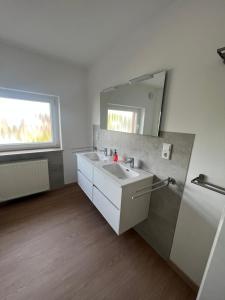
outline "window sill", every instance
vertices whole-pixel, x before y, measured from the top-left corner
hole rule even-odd
[[[26,150],[6,151],[0,152],[0,156],[4,156],[17,155],[27,154],[38,153],[53,152],[58,151],[63,151],[63,149],[61,148],[48,148],[46,149],[38,149]]]

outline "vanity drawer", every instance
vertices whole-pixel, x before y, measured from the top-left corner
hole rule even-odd
[[[89,198],[92,202],[92,196],[93,186],[91,182],[78,170],[77,174],[78,176],[78,183],[81,188]]]
[[[77,158],[77,169],[82,173],[92,182],[93,178],[93,165],[85,159],[79,156]]]
[[[113,203],[119,210],[121,206],[121,201],[122,191],[121,187],[120,187],[113,182],[114,181],[110,179],[110,176],[106,176],[102,171],[96,168],[94,168],[93,177],[93,184]]]
[[[93,202],[96,207],[100,212],[106,220],[114,230],[118,235],[119,233],[119,228],[120,216],[120,212],[99,190],[95,187],[93,187]]]

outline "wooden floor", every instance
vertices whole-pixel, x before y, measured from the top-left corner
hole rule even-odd
[[[70,185],[60,190],[11,202],[0,206],[0,299],[15,300],[48,300],[57,299],[61,300],[74,299],[84,300],[121,299],[134,300],[138,299],[183,300],[195,299],[195,295],[192,291],[144,241],[137,233],[131,230],[119,237],[112,231],[110,227],[88,200],[77,185]]]

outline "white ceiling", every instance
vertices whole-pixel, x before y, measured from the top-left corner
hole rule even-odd
[[[0,39],[34,50],[38,52],[48,54],[80,64],[89,65],[97,58],[109,49],[116,41],[130,32],[157,13],[168,4],[172,0],[0,0]]]

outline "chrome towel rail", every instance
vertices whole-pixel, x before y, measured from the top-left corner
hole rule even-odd
[[[135,199],[142,196],[163,188],[169,185],[170,184],[174,185],[176,182],[174,178],[170,177],[167,178],[154,183],[149,187],[145,187],[137,191],[136,192],[132,197],[132,199]]]
[[[225,195],[225,188],[219,186],[205,181],[206,177],[204,174],[198,174],[200,175],[192,180],[191,179],[191,183],[195,184],[208,189],[224,195]]]

